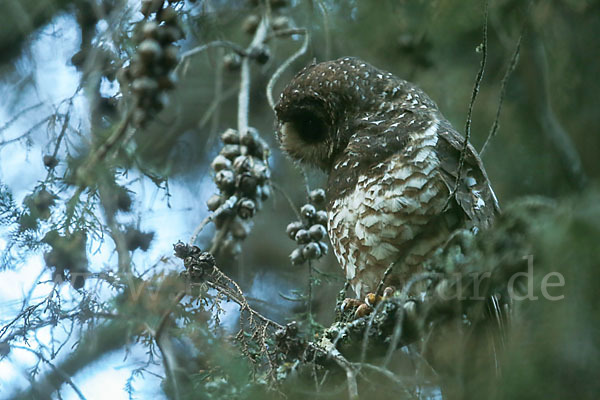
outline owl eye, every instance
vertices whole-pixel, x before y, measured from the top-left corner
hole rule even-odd
[[[297,135],[297,137],[308,144],[315,144],[323,141],[326,139],[328,132],[328,126],[323,117],[320,116],[311,111],[301,109],[288,116],[287,120],[283,126],[284,134],[292,134]]]

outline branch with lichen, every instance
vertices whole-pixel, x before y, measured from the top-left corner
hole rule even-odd
[[[416,343],[438,346],[427,339],[435,330],[452,320],[464,325],[466,332],[488,318],[485,312],[487,299],[497,299],[508,294],[511,277],[527,268],[522,256],[531,252],[533,227],[539,219],[552,214],[553,206],[546,202],[533,200],[511,207],[499,218],[496,227],[476,235],[468,231],[457,231],[431,259],[425,272],[412,278],[403,289],[391,297],[379,302],[371,314],[354,320],[340,319],[314,338],[300,332],[295,322],[282,325],[255,311],[248,303],[239,285],[217,268],[211,255],[194,247],[179,243],[176,247],[176,255],[183,259],[187,271],[183,274],[196,287],[208,286],[239,305],[241,316],[247,323],[242,323],[250,332],[241,332],[235,337],[244,352],[251,346],[250,341],[257,341],[267,376],[283,385],[288,374],[306,365],[306,374],[314,374],[314,365],[331,372],[334,364],[344,372],[349,398],[358,398],[358,386],[363,370],[382,375],[409,393],[413,382],[404,380],[392,369],[392,358],[397,349]],[[427,290],[421,298],[411,296],[411,286],[427,282]],[[431,369],[424,354],[418,354],[418,359],[427,369]],[[500,244],[504,244],[511,237],[510,250],[498,251]],[[381,360],[381,365],[372,364],[366,360]],[[321,379],[329,379],[324,374]]]

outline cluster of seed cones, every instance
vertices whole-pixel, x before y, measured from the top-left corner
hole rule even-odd
[[[300,211],[301,217],[299,221],[294,221],[287,226],[286,232],[291,239],[296,241],[298,246],[290,255],[290,259],[293,265],[299,265],[309,260],[316,260],[327,254],[328,248],[326,243],[327,231],[325,227],[327,223],[327,212],[322,209],[325,201],[325,191],[322,189],[314,189],[309,194],[309,202],[301,207]]]
[[[222,249],[233,255],[237,255],[241,250],[241,241],[245,239],[251,228],[251,219],[261,207],[263,201],[270,197],[270,188],[269,184],[270,172],[266,162],[268,155],[268,145],[261,139],[256,131],[251,129],[244,135],[233,129],[229,129],[220,136],[224,146],[211,164],[214,174],[214,180],[220,193],[211,196],[207,202],[209,210],[217,212],[214,221],[217,230],[224,230],[225,235]]]

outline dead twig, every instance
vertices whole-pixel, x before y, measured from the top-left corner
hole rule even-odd
[[[40,352],[34,350],[28,347],[16,345],[11,345],[11,349],[19,349],[27,351],[34,354],[41,360],[45,363],[49,365],[64,381],[66,383],[74,390],[78,397],[82,400],[86,399],[81,391],[75,384],[67,373],[55,365],[49,360]]]
[[[222,40],[218,40],[199,46],[198,46],[181,54],[180,60],[174,71],[177,76],[181,68],[185,69],[184,70],[184,75],[190,58],[196,55],[201,53],[210,48],[217,47],[222,47],[227,48],[232,50],[236,53],[243,57],[247,57],[247,53],[245,49],[233,42]]]
[[[527,76],[527,81],[533,86],[529,93],[534,93],[533,100],[537,117],[543,132],[549,140],[557,154],[561,164],[574,186],[580,190],[586,186],[589,180],[578,152],[570,136],[558,119],[552,106],[550,88],[549,68],[546,55],[546,51],[542,41],[535,29],[531,29],[531,39],[527,41],[531,66],[536,76]],[[530,9],[529,21],[533,19]]]
[[[448,199],[448,202],[454,197],[458,189],[461,179],[462,171],[466,157],[469,142],[471,134],[472,116],[473,107],[480,89],[481,82],[483,78],[487,59],[488,33],[488,19],[489,7],[488,0],[485,0],[483,36],[481,47],[482,56],[479,69],[473,89],[469,105],[468,110],[465,128],[465,137],[460,155],[455,185]]]
[[[308,47],[310,40],[310,35],[306,29],[297,29],[293,30],[287,30],[279,33],[279,35],[286,34],[304,34],[304,40],[302,46],[285,61],[279,67],[273,74],[267,85],[266,91],[267,97],[270,107],[274,110],[275,106],[275,102],[273,98],[273,88],[275,84],[283,72],[297,59],[305,53]]]
[[[501,83],[499,102],[495,118],[493,124],[487,137],[480,151],[480,158],[484,154],[491,139],[495,137],[499,128],[499,121],[506,90],[508,82],[517,65],[519,57],[522,38],[523,38],[525,28],[524,24],[510,61]]]
[[[197,238],[200,233],[208,223],[212,221],[225,211],[232,209],[235,205],[238,199],[235,195],[230,196],[221,206],[211,213],[197,226],[189,240],[188,244],[192,245],[196,242]]]
[[[238,97],[238,113],[237,118],[238,130],[240,137],[240,141],[244,143],[243,139],[248,133],[249,98],[250,96],[250,67],[251,57],[244,57],[241,64],[240,81],[240,87]],[[268,22],[266,18],[263,18],[258,27],[251,43],[246,51],[250,55],[255,49],[259,49],[265,41],[267,34],[268,26]],[[242,144],[242,153],[243,155],[247,154],[247,147]]]

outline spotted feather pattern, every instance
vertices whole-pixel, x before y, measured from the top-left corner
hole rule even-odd
[[[284,151],[296,160],[319,167],[328,173],[328,230],[333,250],[356,294],[360,297],[376,288],[389,265],[396,264],[388,283],[401,286],[423,267],[423,263],[448,237],[453,229],[464,227],[487,228],[499,208],[481,161],[473,148],[469,145],[461,181],[454,197],[448,204],[447,199],[454,188],[458,172],[458,162],[464,139],[452,127],[425,93],[412,84],[354,58],[345,58],[309,66],[300,72],[284,90],[276,109],[278,121],[278,138]]]

